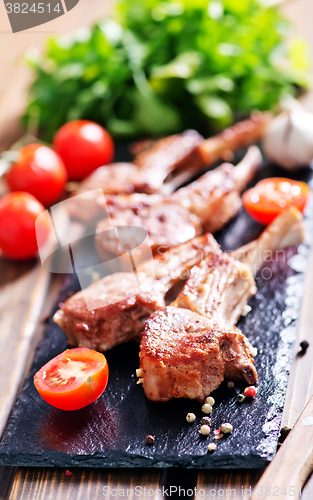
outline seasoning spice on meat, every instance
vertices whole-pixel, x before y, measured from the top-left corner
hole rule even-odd
[[[207,436],[210,432],[210,427],[207,425],[202,425],[199,431],[199,433],[203,435],[203,436]]]
[[[206,416],[204,416],[201,420],[201,425],[210,425],[211,423],[211,418]]]
[[[233,428],[233,426],[229,423],[225,423],[221,425],[221,431],[224,435],[225,434],[232,432]]]
[[[212,412],[212,406],[210,404],[206,403],[202,406],[202,412],[206,414],[211,414]]]
[[[148,444],[154,444],[155,440],[155,437],[151,435],[147,435],[146,438],[147,445]]]
[[[196,419],[196,415],[193,413],[188,413],[186,417],[187,422],[189,423],[193,423]]]

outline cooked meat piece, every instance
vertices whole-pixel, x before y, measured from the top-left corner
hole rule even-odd
[[[101,167],[91,174],[81,185],[76,194],[78,195],[101,188],[104,194],[124,194],[136,192],[145,193],[161,193],[167,196],[180,186],[187,182],[196,174],[219,159],[228,159],[232,156],[229,153],[261,138],[265,129],[271,118],[268,113],[258,113],[215,136],[205,140],[196,132],[192,130],[188,130],[181,134],[167,137],[156,141],[152,141],[137,154],[133,164],[119,163]],[[89,193],[89,196],[85,195],[75,199],[75,195],[69,204],[69,213],[73,218],[87,222],[98,220],[99,213],[94,202],[99,196],[95,193]]]
[[[172,305],[181,308],[189,309],[209,318],[215,323],[232,328],[237,322],[239,318],[243,313],[248,301],[257,291],[252,273],[249,267],[245,264],[237,261],[232,257],[224,253],[216,254],[212,252],[202,262],[192,268],[188,279],[184,287]]]
[[[199,145],[203,143],[203,137],[194,130],[188,130],[180,134],[166,137],[157,141],[149,148],[140,153],[135,157],[134,162],[142,172],[144,171],[152,186],[153,192],[160,192],[171,193],[179,184],[175,185],[174,179],[172,179],[171,186],[166,186],[166,181],[168,176],[173,173],[176,175],[181,169],[182,163],[186,163],[187,166],[184,171],[188,170],[189,174],[185,181],[187,181],[200,170],[192,164],[192,155]]]
[[[143,227],[147,231],[149,238],[149,243],[154,254],[160,250],[160,248],[164,250],[180,244],[189,240],[201,234],[202,230],[200,220],[186,209],[177,204],[164,201],[165,202],[155,204],[148,208],[144,208],[137,212],[130,209],[116,213],[111,219],[106,219],[98,223],[95,236],[95,243],[97,252],[100,258],[104,259],[108,251],[114,252],[115,242],[110,241],[106,236],[106,232],[112,224],[117,228],[123,226],[134,226]],[[136,254],[136,244],[126,240],[126,246],[119,240],[119,245],[121,254],[125,253],[125,246],[133,248],[133,253]]]
[[[100,351],[105,351],[119,344],[135,338],[139,340],[143,325],[143,321],[156,310],[165,306],[164,297],[166,290],[161,286],[159,291],[146,274],[122,273],[115,273],[104,278],[82,291],[67,299],[62,308],[55,313],[54,320],[64,331],[68,337],[69,344],[75,346],[86,347]],[[87,310],[86,301],[89,306]]]
[[[105,351],[120,343],[133,339],[139,340],[140,334],[143,328],[143,321],[154,311],[165,306],[164,297],[167,291],[176,283],[186,276],[186,271],[203,259],[206,254],[213,251],[219,252],[219,246],[209,233],[155,257],[152,262],[147,262],[138,268],[138,273],[115,273],[105,277],[98,282],[69,298],[55,315],[53,320],[66,332],[70,344],[76,346],[84,346],[98,350]]]
[[[217,254],[221,253],[220,247],[213,236],[209,232],[194,239],[165,251],[161,252],[154,256],[152,261],[143,262],[138,268],[138,272],[145,272],[146,275],[151,275],[151,270],[155,279],[164,281],[172,286],[179,280],[186,280],[189,276],[189,270],[213,253]],[[151,268],[151,264],[153,264],[153,268]]]
[[[149,204],[148,196],[142,195],[119,196],[110,198],[106,206],[110,213],[112,219],[99,222],[97,226],[95,239],[97,251],[101,259],[110,250],[106,236],[106,232],[111,224],[115,227],[131,225],[142,227],[147,230],[151,247],[154,253],[160,247],[169,248],[194,237],[204,231],[214,232],[226,224],[237,212],[241,205],[238,187],[243,185],[243,178],[250,180],[252,174],[261,163],[261,155],[257,147],[252,147],[240,164],[236,168],[229,164],[225,164],[205,174],[196,181],[160,201]],[[125,253],[121,245],[120,252]]]
[[[89,222],[96,221],[98,217],[101,217],[101,212],[96,202],[97,199],[102,198],[105,193],[109,195],[123,193],[132,193],[135,191],[141,191],[145,192],[146,186],[143,175],[138,171],[138,167],[131,163],[116,163],[98,168],[80,184],[79,188],[67,203],[69,215],[74,219],[80,220],[84,222]],[[102,187],[103,193],[96,192],[94,192]]]
[[[239,209],[241,205],[239,194],[251,180],[262,163],[262,156],[260,150],[255,146],[251,146],[240,163],[235,167],[231,164],[224,164],[212,171],[208,172],[192,183],[180,189],[171,195],[170,200],[176,202],[200,218],[201,224],[205,226],[206,231],[213,232],[219,229],[235,215]]]
[[[257,376],[249,342],[237,328],[227,329],[216,325],[209,319],[189,310],[169,306],[165,309],[156,312],[146,321],[140,348],[140,367],[139,374],[146,396],[153,401],[163,402],[173,398],[187,397],[201,401],[220,385],[224,378],[241,379],[251,384],[257,382]]]
[[[71,217],[86,222],[96,221],[101,213],[96,203],[99,194],[91,192],[102,187],[103,195],[137,193],[170,193],[182,183],[191,179],[197,172],[192,165],[179,172],[179,179],[175,180],[174,170],[179,170],[181,158],[188,156],[204,139],[194,130],[188,130],[181,134],[164,138],[152,143],[151,147],[138,154],[133,163],[117,163],[101,167],[96,170],[87,178],[83,181],[68,205],[68,210]],[[173,178],[165,186],[164,181],[173,172]]]
[[[268,125],[273,117],[270,113],[261,113],[257,112],[252,114],[249,119],[237,123],[231,127],[226,129],[219,134],[202,142],[198,148],[199,155],[203,164],[211,164],[221,158],[225,158],[228,153],[247,146],[252,143],[258,141],[263,135]]]

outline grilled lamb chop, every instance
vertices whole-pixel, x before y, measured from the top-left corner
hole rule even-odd
[[[99,168],[83,181],[72,199],[68,209],[71,217],[86,222],[97,220],[99,209],[95,202],[99,195],[91,191],[102,188],[104,194],[110,195],[123,193],[127,194],[136,192],[141,193],[170,193],[183,183],[191,179],[199,171],[191,165],[180,170],[180,162],[185,158],[203,141],[203,137],[194,130],[188,130],[181,134],[167,137],[155,142],[151,147],[137,155],[133,163],[118,163],[105,166]],[[164,181],[171,174],[173,174],[171,181],[165,185]],[[177,170],[179,170],[179,175],[175,176]]]
[[[207,234],[156,256],[153,260],[153,270],[149,261],[138,267],[137,273],[116,273],[109,275],[82,291],[69,298],[54,316],[54,321],[66,332],[70,345],[88,347],[96,350],[105,351],[127,340],[135,339],[139,342],[144,320],[156,310],[165,307],[164,297],[167,291],[185,276],[186,272],[199,262],[210,252],[220,252],[219,247],[212,235]]]
[[[112,223],[114,227],[123,226],[136,226],[143,227],[148,233],[150,244],[153,252],[157,251],[159,247],[169,248],[188,240],[198,235],[203,231],[215,232],[225,225],[238,211],[241,205],[240,196],[240,190],[245,183],[249,182],[260,164],[262,159],[260,151],[256,146],[252,146],[241,163],[235,167],[230,164],[224,164],[214,170],[208,172],[191,184],[178,190],[170,196],[159,199],[150,200],[148,195],[131,195],[127,197],[119,196],[109,199],[103,208],[109,211],[111,217],[99,222],[96,229],[95,243],[97,251],[101,259],[111,251],[109,242],[105,235]],[[120,254],[124,253],[123,247],[120,243]]]
[[[296,208],[292,207],[279,216],[264,232],[254,245],[251,253],[247,254],[244,248],[233,253],[240,257],[246,256],[247,263],[241,263],[229,255],[210,253],[204,261],[194,267],[183,289],[171,306],[156,312],[146,321],[140,348],[140,367],[137,374],[147,396],[151,401],[166,401],[174,397],[185,397],[203,399],[219,386],[225,378],[241,378],[252,384],[258,379],[254,366],[253,352],[248,340],[233,326],[243,312],[249,299],[257,291],[253,277],[264,261],[267,251],[274,251],[280,248],[290,227],[294,235],[290,240],[295,244],[303,240],[303,234],[295,225],[300,223],[302,216]]]
[[[91,192],[99,188],[103,188],[103,194],[126,194],[134,192],[170,194],[178,187],[187,182],[204,168],[211,165],[218,160],[232,158],[232,152],[261,138],[271,118],[269,113],[258,113],[252,115],[249,119],[238,123],[215,136],[205,140],[196,132],[192,130],[188,130],[181,134],[167,137],[154,142],[136,156],[133,163],[119,163],[101,167],[83,182],[69,205],[69,212],[72,217],[85,222],[89,222],[97,219],[98,212],[95,202],[99,194]]]
[[[227,328],[216,325],[209,319],[192,311],[169,306],[165,309],[154,313],[146,322],[140,348],[140,369],[136,371],[142,384],[146,395],[152,401],[163,402],[173,398],[187,397],[191,399],[197,399],[201,401],[220,385],[225,378],[243,379],[250,384],[256,382],[257,376],[249,342],[237,328]]]

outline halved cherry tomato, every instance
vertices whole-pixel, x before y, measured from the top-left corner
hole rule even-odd
[[[104,355],[96,351],[86,348],[75,348],[73,349],[68,349],[54,358],[42,367],[34,376],[34,383],[39,393],[47,403],[59,409],[66,410],[76,410],[84,407],[90,404],[100,397],[106,387],[108,379],[108,367],[106,359]]]
[[[27,259],[35,256],[38,251],[38,242],[40,246],[45,243],[51,228],[49,216],[44,207],[35,197],[28,193],[20,192],[14,192],[6,195],[0,201],[0,248],[7,257],[18,260]],[[40,219],[35,223],[39,215],[41,215]]]
[[[101,126],[91,121],[83,120],[74,120],[63,125],[54,137],[53,144],[56,150],[63,160],[69,176],[69,180],[81,180],[97,168],[108,164],[112,162],[114,155],[114,143],[109,133]]]
[[[19,150],[19,157],[16,163],[13,164],[11,169],[6,173],[6,179],[11,191],[25,191],[33,195],[45,206],[49,206],[58,200],[64,189],[68,176],[63,162],[60,156],[49,147],[39,144],[29,144]]]
[[[268,178],[260,181],[252,188],[243,193],[242,200],[244,207],[249,214],[256,220],[262,224],[267,225],[273,221],[275,217],[285,210],[288,206],[296,206],[302,213],[307,203],[310,195],[310,187],[304,182],[300,182],[285,178]]]

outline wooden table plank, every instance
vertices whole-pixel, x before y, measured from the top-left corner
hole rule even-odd
[[[6,259],[0,257],[0,364],[1,368],[0,375],[0,436],[2,435],[7,419],[25,374],[29,367],[33,356],[34,349],[38,341],[42,329],[37,327],[42,314],[50,280],[49,274],[35,261],[14,264]]]
[[[233,500],[241,500],[250,498],[249,492],[252,492],[254,486],[261,476],[264,470],[237,470],[235,471],[214,471],[200,472],[199,475],[197,485],[197,490],[195,496],[195,500],[200,500],[206,498],[230,498]]]
[[[53,468],[12,468],[11,474],[7,474],[6,468],[2,467],[0,471],[0,485],[4,485],[0,489],[0,498],[7,500],[80,500],[97,499],[116,500],[116,498],[132,499],[137,497],[143,500],[159,500],[162,496],[163,487],[165,481],[166,471],[159,469],[152,470],[130,469],[123,470],[117,469],[108,470],[71,469],[72,475],[67,477],[65,469]],[[4,482],[1,478],[6,474]]]

